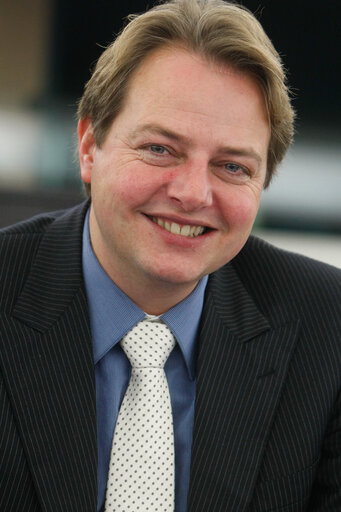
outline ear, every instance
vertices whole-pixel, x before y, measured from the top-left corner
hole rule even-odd
[[[81,175],[82,180],[86,183],[91,183],[91,179],[94,160],[96,149],[96,145],[94,137],[93,127],[90,118],[86,118],[82,119],[78,122],[78,142],[79,156]]]

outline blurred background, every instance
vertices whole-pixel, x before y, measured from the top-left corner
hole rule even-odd
[[[142,12],[154,3],[145,1],[85,0],[0,0],[0,227],[17,221],[39,212],[61,208],[75,204],[83,199],[77,161],[75,157],[76,131],[75,113],[78,99],[100,53],[122,26],[122,20],[131,12]],[[255,225],[255,232],[277,245],[318,258],[341,267],[341,79],[339,49],[341,2],[334,0],[328,2],[291,0],[244,0],[240,2],[255,13],[281,55],[289,74],[289,83],[295,94],[294,105],[298,115],[296,139],[269,190],[264,193],[261,209]]]

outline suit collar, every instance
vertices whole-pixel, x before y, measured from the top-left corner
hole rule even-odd
[[[227,329],[232,334],[241,342],[245,342],[270,329],[270,325],[268,320],[261,312],[251,296],[244,286],[237,272],[232,264],[228,264],[211,275],[207,292],[207,298],[212,301],[212,305],[219,316],[220,320]]]
[[[202,318],[197,361],[197,388],[188,511],[205,510],[212,512],[246,511],[249,507],[268,435],[285,380],[299,330],[297,319],[274,326],[262,313],[245,287],[231,262],[211,276],[208,284],[204,309]]]

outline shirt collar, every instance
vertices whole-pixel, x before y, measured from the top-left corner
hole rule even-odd
[[[93,342],[93,352],[95,364],[135,325],[147,315],[112,281],[101,266],[91,247],[89,231],[89,210],[85,219],[83,231],[83,250],[82,255],[83,273],[89,309],[90,322]],[[208,276],[204,276],[190,295],[161,316],[162,320],[166,323],[176,338],[182,352],[190,378],[193,380],[195,376],[195,344],[201,315]]]

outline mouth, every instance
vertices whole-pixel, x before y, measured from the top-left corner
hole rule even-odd
[[[158,217],[149,217],[150,220],[162,228],[169,232],[173,234],[178,235],[189,238],[194,238],[203,235],[210,229],[206,227],[199,225],[180,224],[172,221],[167,221],[162,219]]]

